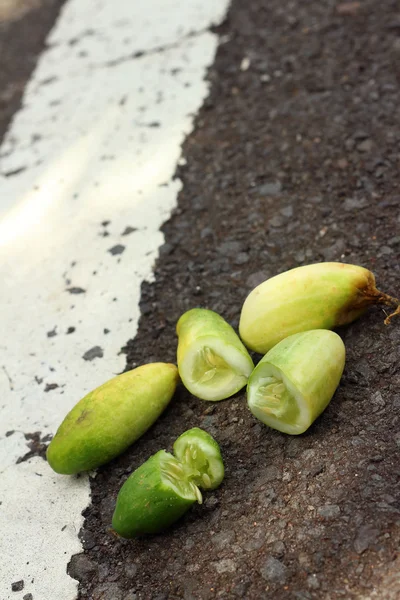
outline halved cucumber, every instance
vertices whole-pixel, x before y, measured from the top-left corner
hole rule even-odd
[[[225,399],[237,392],[246,385],[248,378],[254,367],[253,362],[245,347],[231,326],[218,314],[210,310],[197,308],[184,313],[179,320],[177,325],[178,343],[178,351],[177,358],[180,377],[186,388],[194,395],[204,400],[217,401]]]
[[[273,347],[263,358],[250,376],[247,388],[248,405],[252,413],[265,424],[284,433],[293,434],[300,434],[307,430],[313,422],[323,411],[329,403],[338,385],[344,368],[345,358],[345,347],[340,337],[335,332],[320,329],[308,331],[290,336]]]

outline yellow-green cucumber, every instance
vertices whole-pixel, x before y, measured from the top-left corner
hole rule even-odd
[[[299,333],[288,337],[272,348],[260,361],[249,378],[247,389],[247,399],[249,408],[255,417],[272,428],[293,435],[304,433],[328,405],[340,381],[345,363],[345,347],[340,337],[335,332],[321,329]]]
[[[166,408],[174,394],[179,377],[177,367],[168,363],[149,363],[115,377],[89,393],[73,407],[59,427],[47,450],[47,461],[54,471],[63,474],[72,474],[96,468],[116,457],[148,430]]]
[[[374,273],[360,266],[336,262],[324,262],[292,269],[267,280],[255,288],[247,297],[242,308],[239,326],[240,337],[248,348],[257,352],[263,354],[284,338],[299,332],[318,328],[329,329],[352,322],[357,318],[370,306],[379,304],[397,308],[385,321],[386,325],[392,316],[400,312],[399,303],[396,299],[376,289]]]
[[[208,309],[196,308],[188,311],[181,316],[177,324],[178,345],[177,358],[179,373],[182,381],[186,388],[194,395],[204,400],[217,401],[225,399],[233,395],[246,385],[248,378],[254,367],[253,362],[245,347],[232,327],[219,315]]]

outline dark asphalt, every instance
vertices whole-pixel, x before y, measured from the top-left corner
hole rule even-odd
[[[331,0],[300,0],[284,3],[280,0],[234,0],[229,17],[219,31],[224,39],[209,75],[212,90],[183,149],[187,164],[177,172],[184,185],[176,212],[164,227],[166,239],[156,266],[155,283],[143,285],[138,336],[126,344],[127,368],[155,360],[174,361],[176,349],[175,323],[187,308],[202,306],[216,310],[237,328],[242,303],[250,290],[263,279],[298,265],[327,260],[356,263],[375,271],[379,288],[396,296],[400,295],[400,188],[400,102],[400,14],[397,0],[342,3]],[[385,328],[381,309],[372,309],[361,320],[339,331],[348,349],[344,378],[330,406],[306,434],[294,438],[268,429],[254,419],[246,408],[244,392],[220,403],[203,403],[181,388],[171,406],[150,431],[123,456],[101,469],[92,483],[92,504],[85,512],[86,520],[81,536],[86,551],[72,559],[68,572],[79,581],[81,600],[269,599],[286,600],[396,600],[400,595],[400,532],[399,453],[400,380],[399,363],[400,319]],[[204,428],[218,439],[227,465],[225,483],[167,533],[149,539],[129,541],[116,538],[109,529],[117,492],[129,473],[160,448],[170,449],[177,436],[194,425]],[[240,69],[244,57],[251,61],[247,70]]]
[[[40,0],[33,2],[27,0],[23,3],[19,3],[15,11],[10,11],[7,19],[0,22],[0,144],[12,117],[20,105],[24,88],[35,66],[39,55],[44,46],[46,36],[52,27],[60,9],[65,0]]]

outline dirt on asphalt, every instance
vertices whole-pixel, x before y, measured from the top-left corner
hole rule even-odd
[[[215,310],[237,328],[242,303],[250,290],[264,279],[295,266],[326,260],[360,264],[376,272],[378,287],[394,295],[400,295],[400,179],[400,104],[400,16],[398,0],[347,2],[328,0],[268,0],[234,1],[227,20],[219,30],[222,42],[210,74],[211,92],[183,149],[187,164],[177,171],[184,185],[176,212],[164,227],[166,241],[156,266],[154,283],[143,285],[138,336],[126,344],[127,369],[152,360],[174,361],[176,352],[175,322],[184,311],[197,305]],[[101,469],[91,481],[92,500],[81,535],[85,552],[72,558],[68,573],[79,581],[80,600],[270,599],[285,600],[396,600],[400,595],[400,531],[399,452],[400,379],[399,364],[400,319],[385,327],[383,310],[373,308],[360,320],[340,330],[347,349],[347,364],[341,384],[329,407],[306,434],[294,438],[271,430],[255,420],[247,409],[244,391],[219,404],[200,401],[180,387],[172,404],[152,429],[125,454]],[[118,490],[129,474],[159,448],[168,449],[182,432],[195,425],[204,428],[219,441],[225,461],[227,475],[220,489],[206,495],[204,505],[192,509],[175,527],[161,535],[129,542],[112,535],[110,524]],[[19,101],[23,79],[9,72],[7,81],[15,81],[14,103]],[[1,128],[9,109],[2,99],[0,79]],[[55,10],[62,2],[48,2]]]
[[[57,16],[59,11],[65,0],[0,0],[0,143],[4,135],[11,119],[20,106],[24,88],[36,64],[38,56],[45,44],[45,39]]]

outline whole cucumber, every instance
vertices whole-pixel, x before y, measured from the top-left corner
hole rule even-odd
[[[141,436],[152,425],[165,409],[173,396],[179,378],[177,366],[166,363],[150,363],[115,377],[89,393],[75,405],[62,422],[47,450],[47,461],[55,472],[63,474],[72,474],[96,468],[116,457]]]

